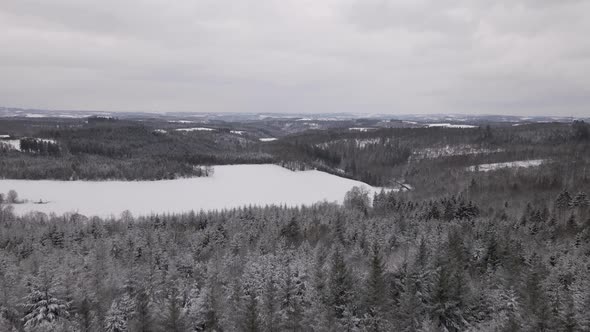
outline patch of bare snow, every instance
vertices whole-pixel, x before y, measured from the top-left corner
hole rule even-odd
[[[496,163],[482,164],[468,167],[467,170],[472,171],[481,171],[485,172],[505,168],[521,168],[536,167],[546,162],[546,159],[538,159],[534,160],[530,160],[516,161],[510,162]]]
[[[462,129],[471,128],[477,128],[477,126],[471,125],[462,125],[447,123],[434,123],[432,124],[427,124],[428,128],[458,128]]]
[[[195,123],[195,121],[185,120],[172,120],[167,122],[172,123],[180,123],[182,124]]]
[[[376,130],[376,128],[357,127],[352,127],[354,128],[349,128],[350,131],[354,131],[367,132],[372,130]]]
[[[264,142],[268,142],[275,141],[278,139],[276,138],[259,138],[259,141]]]
[[[232,130],[229,132],[233,134],[243,135],[245,132],[246,131]]]
[[[189,132],[196,131],[213,131],[215,130],[211,128],[201,127],[197,127],[193,128],[184,128],[174,129],[177,131]]]
[[[13,140],[0,140],[0,146],[6,147],[6,148],[10,150],[14,150],[21,151],[20,146],[20,140],[16,139],[11,139]]]

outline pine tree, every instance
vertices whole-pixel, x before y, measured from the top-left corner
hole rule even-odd
[[[333,317],[340,322],[344,317],[345,312],[349,307],[353,299],[353,285],[350,273],[344,261],[344,259],[339,249],[336,249],[332,256],[331,266],[329,278],[329,294],[328,303],[332,311]]]
[[[133,332],[150,332],[154,330],[154,323],[152,315],[151,305],[150,298],[147,292],[144,288],[140,288],[137,293],[135,300],[135,310],[134,315],[132,321],[133,322],[129,324]]]
[[[366,309],[366,320],[365,324],[369,331],[383,331],[385,323],[384,319],[386,308],[386,303],[385,296],[388,292],[384,278],[384,266],[377,245],[374,244],[370,261],[369,274],[366,284],[366,297],[365,301]]]
[[[459,331],[465,329],[468,325],[466,318],[468,305],[466,302],[467,292],[462,261],[462,251],[455,247],[456,235],[449,235],[449,246],[447,252],[441,252],[437,262],[432,285],[431,310],[431,316],[438,326],[440,328],[452,331]]]
[[[568,209],[571,208],[572,204],[572,199],[568,191],[566,190],[565,190],[559,194],[556,200],[555,205],[558,212],[561,220],[563,220],[565,214]]]
[[[299,223],[296,217],[292,217],[288,224],[281,230],[281,236],[283,236],[287,239],[289,243],[295,244],[299,242],[301,235],[300,226],[299,228]]]
[[[280,311],[281,319],[281,330],[290,331],[302,331],[303,310],[305,293],[305,287],[303,282],[300,277],[298,271],[290,271],[286,276],[281,291],[281,307]]]
[[[183,300],[178,287],[177,280],[173,279],[167,286],[165,298],[165,305],[162,320],[162,326],[165,331],[178,332],[186,331],[187,329],[185,317],[185,311],[183,307]]]
[[[249,290],[245,296],[244,302],[245,306],[243,310],[242,328],[240,329],[243,331],[252,332],[256,332],[260,330],[261,325],[260,325],[258,309],[258,301],[255,293],[253,290]]]
[[[504,300],[505,302],[506,320],[502,325],[501,330],[503,332],[517,332],[522,331],[522,319],[520,313],[520,305],[515,291],[511,287],[505,295]]]
[[[79,327],[82,332],[90,332],[92,328],[94,317],[92,310],[92,304],[90,300],[85,294],[76,311],[77,318]]]
[[[501,261],[500,262],[499,250],[497,240],[495,234],[492,234],[492,235],[489,240],[484,258],[483,257],[485,264],[486,262],[487,267],[493,271],[495,271],[498,266],[499,266]]]
[[[524,288],[522,290],[524,300],[524,307],[523,309],[526,314],[522,317],[526,319],[524,326],[526,330],[537,331],[550,331],[553,319],[553,315],[548,304],[549,300],[547,293],[543,284],[545,278],[546,270],[539,256],[534,253],[530,260],[530,266],[527,272]]]
[[[579,192],[574,198],[572,203],[573,207],[575,207],[577,211],[578,218],[582,221],[585,221],[588,217],[588,211],[590,207],[590,200],[585,192]]]
[[[573,332],[579,330],[579,325],[576,316],[576,311],[573,297],[570,291],[566,291],[562,298],[562,302],[560,303],[559,320],[560,330],[566,332]]]
[[[569,234],[575,234],[577,231],[578,227],[574,214],[571,214],[566,223],[566,229]]]
[[[213,290],[214,284],[208,283],[200,291],[198,298],[194,299],[191,305],[191,313],[193,316],[193,326],[196,331],[222,331],[220,324],[220,319],[218,309],[217,299]]]
[[[444,202],[444,209],[443,216],[446,221],[450,221],[455,218],[456,213],[456,209],[454,204],[453,201],[449,200],[446,200],[446,202]]]
[[[69,317],[69,305],[63,300],[58,297],[55,291],[56,285],[53,277],[47,270],[42,269],[37,276],[32,278],[28,284],[29,292],[25,299],[23,306],[25,311],[25,315],[23,319],[25,327],[33,328],[38,327],[49,329],[61,321]]]
[[[104,328],[106,332],[124,332],[128,331],[127,320],[123,311],[121,310],[119,301],[114,301],[111,305],[110,309],[108,310],[106,315],[104,324]]]

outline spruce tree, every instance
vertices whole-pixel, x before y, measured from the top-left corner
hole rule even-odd
[[[380,253],[377,245],[374,245],[372,251],[369,266],[369,274],[366,282],[365,305],[366,326],[369,331],[380,331],[384,330],[385,323],[386,301],[386,295],[388,292],[384,278],[384,268]]]
[[[328,302],[332,312],[333,316],[336,320],[340,321],[345,317],[345,312],[349,307],[353,300],[353,285],[351,276],[345,262],[342,254],[339,249],[336,249],[332,256],[328,287],[329,285],[329,295]]]
[[[57,323],[69,317],[69,306],[67,302],[59,298],[56,292],[56,284],[53,276],[46,269],[42,269],[37,276],[32,278],[28,283],[29,292],[24,300],[23,306],[25,311],[25,315],[23,319],[25,328],[33,328],[50,329],[56,326]]]
[[[108,310],[106,315],[104,324],[104,328],[106,332],[128,332],[127,320],[123,311],[121,310],[119,301],[114,301],[111,305],[110,309]]]

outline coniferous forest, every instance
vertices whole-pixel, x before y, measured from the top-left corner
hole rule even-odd
[[[585,124],[568,125],[540,125],[529,128],[482,128],[470,130],[432,129],[429,136],[420,132],[428,129],[388,130],[361,134],[335,133],[327,138],[320,133],[294,134],[255,151],[275,157],[294,168],[324,164],[327,171],[343,168],[343,176],[356,177],[351,164],[376,163],[369,173],[376,183],[388,176],[408,184],[404,190],[384,190],[372,195],[357,187],[346,194],[343,205],[323,202],[298,208],[279,206],[251,206],[230,210],[137,216],[127,212],[107,219],[73,213],[62,215],[35,213],[17,215],[12,210],[18,193],[3,195],[0,204],[0,331],[462,331],[590,331],[590,179],[587,172],[589,144]],[[485,172],[463,169],[475,162],[503,162],[516,159],[553,158],[538,167],[497,169]],[[13,158],[55,158],[48,154],[10,151]],[[432,150],[431,137],[444,137],[444,144],[457,147],[451,154],[448,148]],[[481,154],[455,153],[466,143],[478,144]],[[369,151],[383,151],[391,147],[392,154],[375,153],[373,159]],[[363,159],[355,159],[357,148],[367,153]],[[378,162],[388,160],[389,170]],[[365,139],[354,144],[349,139]]]

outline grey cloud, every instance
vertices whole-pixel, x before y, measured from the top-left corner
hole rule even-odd
[[[584,35],[590,28],[588,1],[511,0],[490,1],[446,0],[260,0],[256,1],[208,0],[144,0],[114,1],[56,0],[52,1],[8,0],[0,3],[0,103],[9,106],[80,109],[178,111],[272,111],[323,112],[334,111],[404,113],[472,113],[590,115],[588,101],[590,82],[590,42]]]

